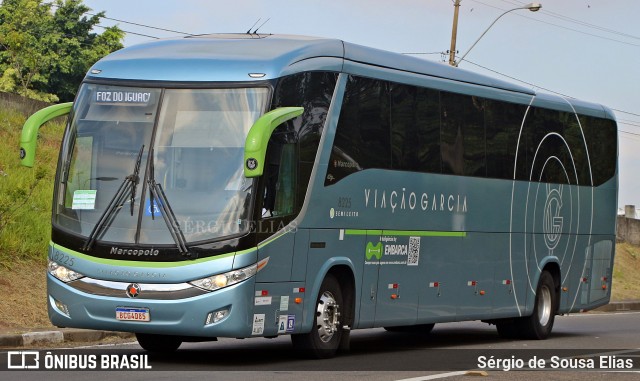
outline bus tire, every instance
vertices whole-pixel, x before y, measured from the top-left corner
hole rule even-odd
[[[341,288],[336,278],[331,274],[327,274],[321,285],[315,305],[315,320],[310,332],[305,334],[296,334],[292,335],[292,342],[295,350],[305,357],[321,359],[333,357],[339,348],[344,331],[341,322],[341,311],[346,310],[343,301],[344,301]]]
[[[523,339],[540,340],[546,339],[550,334],[554,323],[557,303],[557,297],[555,283],[552,275],[547,271],[542,271],[537,288],[535,302],[532,315],[518,320],[518,326],[520,334]]]
[[[138,342],[141,347],[147,351],[157,353],[171,353],[176,351],[180,346],[182,342],[179,337],[174,336],[164,335],[150,334],[136,333],[136,337]]]

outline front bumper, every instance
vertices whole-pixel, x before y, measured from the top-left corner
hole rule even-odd
[[[123,288],[122,297],[92,294],[72,287],[47,274],[48,298],[48,312],[51,321],[55,326],[170,335],[205,337],[251,337],[252,330],[253,302],[255,286],[255,276],[240,283],[219,290],[181,299],[147,299],[127,297]],[[116,319],[116,307],[149,308],[150,319],[148,322],[122,321]],[[220,322],[206,324],[208,314],[228,308],[228,313]],[[66,311],[59,308],[56,304],[66,305]]]

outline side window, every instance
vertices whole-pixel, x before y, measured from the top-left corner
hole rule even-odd
[[[434,90],[399,84],[391,84],[391,137],[392,167],[395,169],[420,172],[440,173],[441,169],[440,138],[439,92]]]
[[[527,106],[517,104],[485,99],[484,114],[486,133],[487,167],[487,177],[503,179],[513,179],[514,173],[514,166],[516,150],[522,122]],[[521,171],[524,171],[524,165]]]
[[[329,164],[325,185],[331,185],[352,173],[369,168],[379,168],[386,169],[391,168],[390,121],[390,98],[387,82],[365,78],[350,77],[345,90],[344,98]]]
[[[324,125],[338,77],[337,73],[327,72],[308,72],[288,76],[280,79],[276,85],[273,97],[272,108],[292,106],[300,106],[304,107],[304,112],[300,118],[296,118],[286,123],[288,131],[293,131],[297,141],[297,149],[298,161],[292,165],[296,166],[297,174],[295,186],[295,209],[299,211],[302,206],[320,142]],[[283,149],[289,153],[296,151],[291,147]]]
[[[481,98],[460,94],[441,92],[441,137],[442,145],[441,149],[443,173],[448,174],[486,177],[486,155],[483,102]]]
[[[525,180],[537,181],[541,182],[565,184],[575,184],[576,175],[571,164],[570,154],[567,149],[567,145],[564,138],[565,126],[569,124],[571,119],[575,120],[575,115],[550,109],[532,108],[529,113],[526,124],[526,145],[527,171]]]
[[[283,124],[274,131],[270,140],[267,150],[266,163],[267,163],[263,177],[262,208],[262,218],[283,217],[291,215],[295,212],[296,199],[297,167],[298,159],[296,134],[290,130],[287,131],[287,124]]]
[[[586,168],[580,172],[587,173],[586,166],[590,163],[592,167],[593,179],[593,185],[597,186],[602,184],[610,179],[615,175],[617,154],[617,128],[616,123],[612,120],[594,117],[580,116],[580,123],[583,129],[588,149],[589,157],[589,161],[585,158],[578,163]],[[590,180],[586,179],[582,179],[582,184],[590,184]]]

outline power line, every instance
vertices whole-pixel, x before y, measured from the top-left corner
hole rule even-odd
[[[559,28],[569,30],[574,32],[583,34],[598,38],[615,42],[627,45],[633,46],[640,47],[640,44],[633,43],[619,40],[583,31],[568,27],[531,17],[520,14],[516,14],[517,16],[522,17],[541,23],[553,26]],[[478,0],[470,0],[479,4],[492,8],[504,11],[504,9],[482,2]]]
[[[640,125],[640,121],[627,119],[617,119],[620,121],[626,122],[634,124],[634,123]]]
[[[153,36],[135,32],[128,31],[121,29],[119,29],[126,33],[149,38],[156,39],[160,39],[160,37]],[[111,28],[100,25],[96,25],[95,26],[106,30],[107,29]]]
[[[508,78],[528,85],[533,87],[547,91],[561,96],[567,98],[576,98],[550,89],[531,83],[506,74],[500,72],[468,60],[466,58],[465,61],[473,65],[494,73]]]
[[[160,39],[160,37],[129,31],[118,27],[121,31],[130,34],[148,38],[156,39]],[[85,24],[104,29],[108,29],[111,28],[98,24],[91,25],[88,21],[79,20],[75,21],[79,24]],[[69,34],[63,34],[62,37],[70,37],[83,38],[86,36],[81,36]],[[47,5],[55,7],[60,8],[57,4],[51,3],[42,3],[42,5]],[[81,41],[80,41],[78,42],[82,45],[92,45]],[[93,14],[87,13],[82,13],[85,14],[94,16]],[[131,23],[123,21],[124,23],[131,24]],[[101,18],[109,19],[105,17],[101,17]]]
[[[502,73],[498,71],[473,62],[468,60],[464,60],[471,64],[494,73],[533,87],[540,89],[562,96],[566,98],[571,98],[575,99],[575,97],[570,96],[538,85],[528,82],[506,74]],[[637,114],[617,109],[612,109],[612,110],[623,113],[638,116],[640,117],[640,114]],[[625,122],[618,122],[618,124],[622,124],[640,127],[640,125],[632,121],[634,123],[628,123],[629,121]],[[636,135],[640,136],[640,134],[636,134],[620,130],[621,132],[625,132],[629,134]]]
[[[165,28],[157,27],[139,23],[103,16],[88,12],[82,14],[91,16],[98,17],[102,19],[113,21],[135,26],[157,30],[185,35],[190,36],[194,36],[194,34],[189,33]],[[127,33],[150,38],[159,39],[159,37],[123,30],[123,31]],[[43,5],[50,5],[57,8],[61,8],[57,4],[51,3],[43,3]],[[105,29],[108,27],[100,26],[101,28]]]
[[[640,124],[635,123],[631,123],[621,120],[617,120],[617,123],[633,127],[640,128]]]
[[[152,26],[142,24],[133,22],[130,22],[118,19],[106,17],[107,16],[100,16],[86,12],[88,13],[84,13],[91,16],[97,16],[103,19],[119,22],[127,24],[146,28],[163,31],[168,32],[180,34],[188,36],[194,36],[194,34],[163,28]],[[157,38],[159,37],[155,37],[153,38]]]
[[[640,117],[640,114],[630,112],[617,109],[613,108],[612,109],[612,110],[618,112],[626,114]]]
[[[553,12],[542,9],[542,12],[552,17],[558,18],[564,21],[571,22],[583,26],[625,37],[640,40],[640,37],[589,23]],[[586,32],[548,22],[535,18],[517,14],[517,16],[524,17],[531,20],[560,28],[611,41],[634,46],[640,47],[640,45],[628,42],[606,37]],[[574,98],[565,94],[527,82],[486,67],[470,61],[466,60],[468,62],[483,69],[528,85],[565,97]],[[508,4],[521,6],[525,3],[517,0],[500,0]],[[488,4],[478,0],[470,0],[485,6],[503,11],[504,9]],[[640,114],[613,108],[611,109],[617,112],[640,117]]]
[[[622,130],[617,130],[621,133],[640,137],[640,134],[638,133],[634,133]]]
[[[549,15],[549,16],[590,28],[598,30],[628,38],[640,40],[640,37],[623,32],[601,26],[563,15],[559,13],[547,10],[543,8],[540,12]],[[525,4],[524,2],[516,0],[500,0],[503,2],[513,5],[519,5],[521,6]]]

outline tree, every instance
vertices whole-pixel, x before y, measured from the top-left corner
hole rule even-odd
[[[87,71],[96,61],[110,53],[123,47],[122,42],[125,33],[117,27],[106,28],[100,35],[91,31],[99,24],[100,20],[104,15],[104,11],[90,17],[84,16],[91,9],[82,4],[82,0],[57,0],[56,11],[53,16],[53,21],[55,28],[61,35],[60,39],[55,43],[55,49],[61,58],[51,65],[51,73],[48,85],[43,91],[52,92],[58,95],[62,101],[72,101],[79,85]]]
[[[31,98],[52,101],[57,100],[53,94],[43,94],[33,88],[36,83],[46,81],[45,69],[56,57],[56,53],[48,48],[55,36],[51,27],[49,7],[40,5],[39,1],[27,0],[4,0],[0,9],[0,44],[2,50],[0,58],[4,64],[0,84],[0,90],[14,92]]]
[[[40,0],[4,0],[0,6],[0,91],[14,92],[31,98],[49,101],[73,101],[77,87],[89,68],[98,60],[110,52],[121,49],[124,32],[116,26],[105,29],[101,35],[92,32],[104,16],[104,12],[88,17],[89,8],[82,4],[82,0],[56,0],[55,4],[45,3]]]

